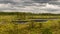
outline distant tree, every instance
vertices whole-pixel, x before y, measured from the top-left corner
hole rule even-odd
[[[39,25],[40,27],[38,28],[42,28],[42,23],[39,23]]]

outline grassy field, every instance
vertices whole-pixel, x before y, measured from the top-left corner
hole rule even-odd
[[[0,12],[0,34],[60,34],[60,14],[39,14],[25,13],[17,13],[19,12],[12,13],[8,13]],[[45,20],[44,19],[48,21],[38,22],[31,20],[33,19],[41,19]]]

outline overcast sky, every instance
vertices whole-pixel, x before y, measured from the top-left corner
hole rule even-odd
[[[60,0],[0,0],[0,10],[5,11],[9,11],[9,12],[13,10],[15,11],[22,12],[26,12],[39,13],[60,13]]]

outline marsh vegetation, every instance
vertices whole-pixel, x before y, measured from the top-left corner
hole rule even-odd
[[[8,13],[0,12],[0,34],[60,34],[60,14],[39,14],[25,13],[21,13],[15,12],[16,13],[11,12],[13,13]],[[44,20],[39,20],[42,19]],[[33,20],[33,18],[34,18],[34,19]],[[50,18],[51,18],[51,19],[50,20]],[[31,19],[32,19],[32,20],[31,21]],[[38,19],[38,20],[37,21],[37,19]],[[45,20],[46,19],[48,20]]]

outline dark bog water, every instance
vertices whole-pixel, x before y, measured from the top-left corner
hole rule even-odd
[[[55,17],[53,18],[28,18],[31,19],[60,19]]]
[[[31,21],[38,22],[45,22],[49,20],[42,20],[36,19],[38,20],[33,20]]]
[[[11,21],[14,22],[21,23],[25,23],[29,21]]]

